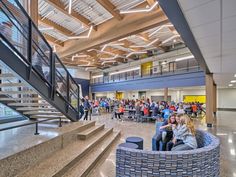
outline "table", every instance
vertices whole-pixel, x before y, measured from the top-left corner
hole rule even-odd
[[[143,149],[143,138],[137,137],[130,137],[126,138],[126,143],[133,143],[137,145],[138,145],[138,149]]]
[[[122,143],[117,146],[122,147],[134,149],[138,149],[139,146],[137,144],[131,143]]]

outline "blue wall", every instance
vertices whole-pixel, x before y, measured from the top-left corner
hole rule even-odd
[[[91,87],[92,92],[96,92],[115,91],[138,90],[147,89],[157,89],[164,88],[169,87],[167,88],[176,87],[184,87],[197,86],[201,86],[205,85],[205,75],[203,71],[194,71],[196,72],[192,72],[170,75],[160,76],[156,76],[145,78],[138,79],[134,80],[125,81],[112,83],[99,84],[93,85]]]
[[[85,79],[75,78],[74,79],[77,83],[81,85],[82,90],[83,94],[83,96],[89,95],[89,89],[90,81]]]

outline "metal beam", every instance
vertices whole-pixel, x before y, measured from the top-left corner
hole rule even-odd
[[[126,16],[124,20],[118,21],[116,19],[112,19],[108,21],[105,23],[100,24],[96,33],[91,33],[90,38],[86,39],[72,40],[65,42],[65,46],[58,51],[60,56],[63,57],[70,56],[78,52],[81,52],[95,47],[99,47],[100,46],[119,39],[145,31],[152,28],[166,24],[170,21],[168,19],[165,15],[161,9],[160,7],[158,10],[150,12],[151,13],[141,14],[130,14]]]

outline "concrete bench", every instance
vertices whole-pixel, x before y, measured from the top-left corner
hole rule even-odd
[[[118,147],[116,153],[116,176],[119,177],[134,176],[138,177],[145,176],[160,176],[164,177],[167,176],[180,176],[178,177],[187,176],[212,176],[216,177],[220,176],[220,142],[218,138],[207,132],[199,130],[197,130],[196,136],[198,144],[198,149],[185,151],[152,151],[132,149],[126,148]]]

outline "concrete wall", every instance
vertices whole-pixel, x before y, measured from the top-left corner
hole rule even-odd
[[[218,89],[217,92],[217,98],[218,96],[217,103],[217,107],[220,108],[232,108],[236,109],[236,88],[232,89],[226,88],[228,89]]]

